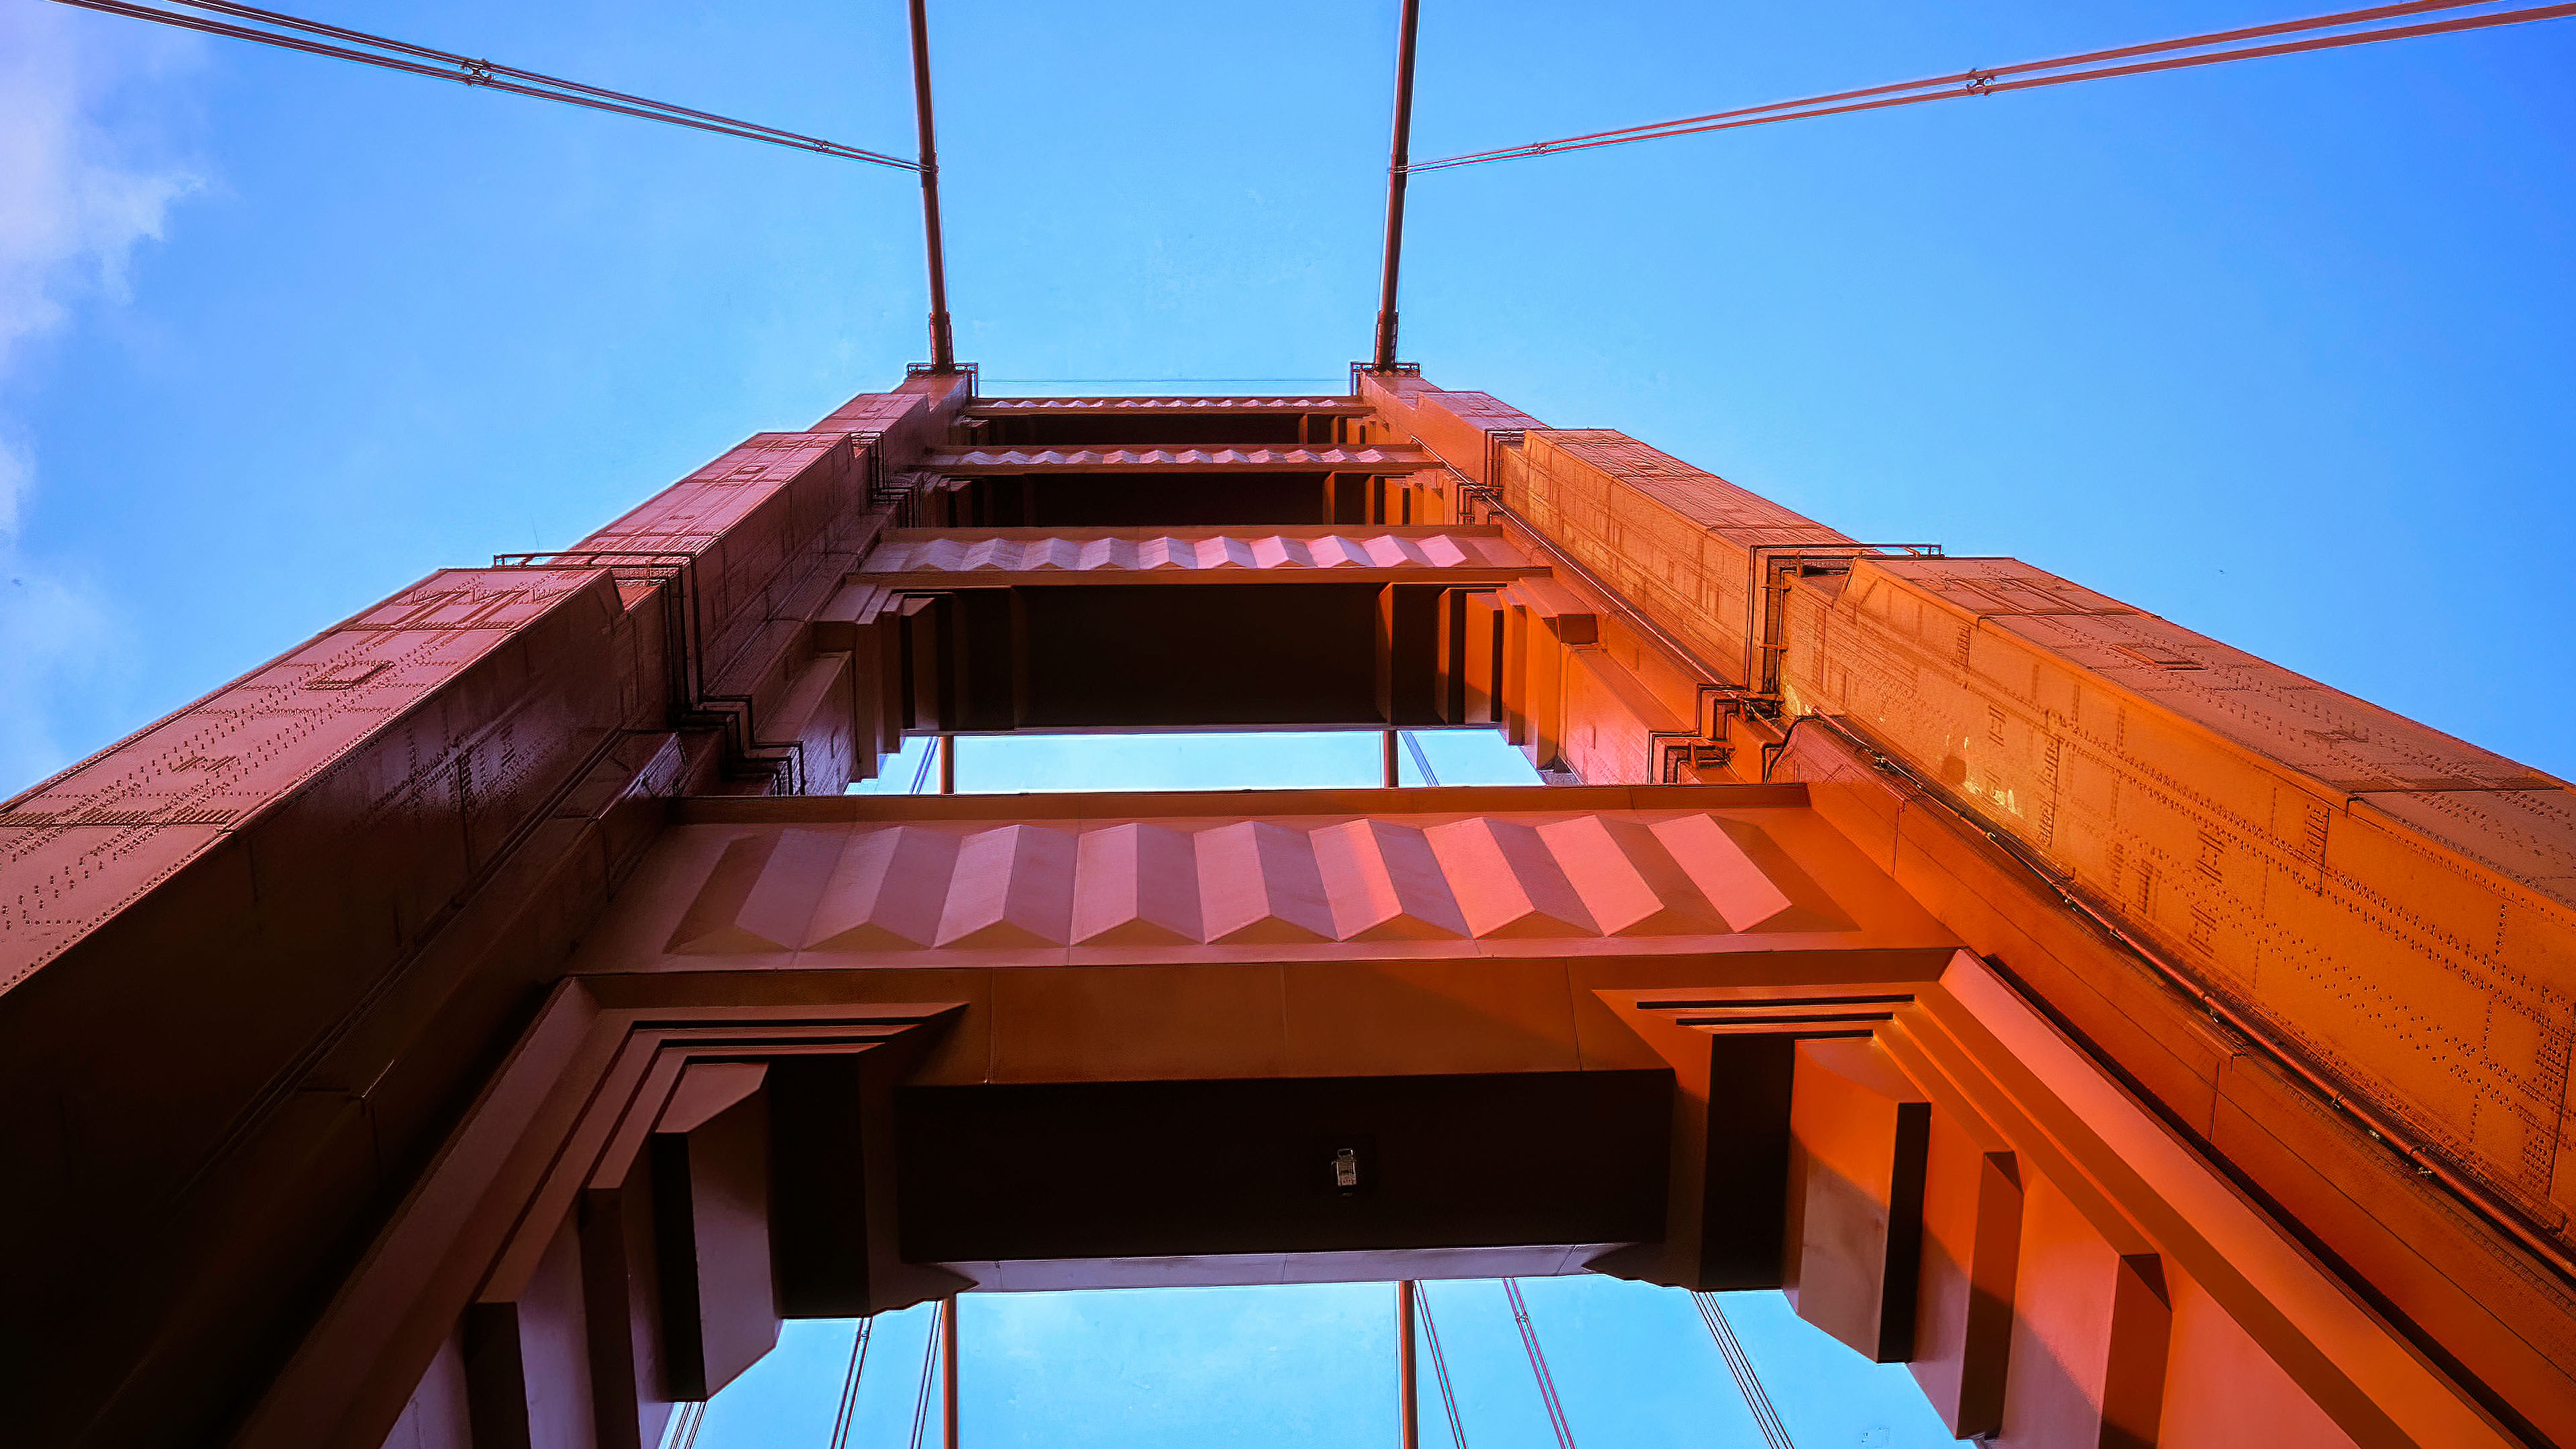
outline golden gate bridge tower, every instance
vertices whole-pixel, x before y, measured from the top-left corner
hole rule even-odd
[[[1627,132],[1414,164],[1407,4],[1378,345],[1334,395],[985,397],[947,340],[927,59],[915,0],[921,149],[907,161],[476,62],[484,82],[917,171],[932,239],[933,359],[803,426],[755,435],[568,549],[440,570],[0,807],[1,1366],[16,1444],[314,1449],[643,1449],[773,1347],[783,1322],[1030,1289],[1608,1274],[1695,1291],[1785,1287],[1802,1317],[1871,1361],[1903,1364],[1954,1435],[2027,1446],[2576,1444],[2576,1276],[2568,1073],[2576,931],[2576,797],[2567,785],[2017,560],[1856,539],[1584,418],[1542,418],[1396,358],[1403,185],[1416,170],[1642,138]],[[1044,795],[845,794],[915,738],[1272,726],[1379,732],[1385,788]],[[2558,13],[2399,7],[1680,122],[1658,135],[2383,36]],[[1543,786],[1396,788],[1397,730],[1497,730],[1547,774]],[[188,23],[357,56],[370,38],[229,5]]]

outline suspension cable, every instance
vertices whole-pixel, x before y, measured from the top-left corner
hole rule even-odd
[[[1794,1449],[1792,1441],[1754,1367],[1725,1314],[1717,1293],[1695,1291],[1691,1295],[1769,1449]]]
[[[1503,1284],[1559,1449],[1577,1449],[1524,1299],[1516,1279],[1505,1278]]]
[[[682,1401],[677,1406],[663,1440],[668,1449],[693,1449],[708,1408],[706,1401]]]
[[[1418,172],[1935,101],[2426,36],[2576,17],[2576,4],[2566,3],[2489,12],[2412,25],[2386,25],[2271,44],[2212,50],[2241,41],[2357,26],[2433,11],[2475,8],[2496,0],[2413,0],[2401,3],[1916,80],[1831,93],[1415,163],[1407,169]],[[2099,64],[2148,56],[2163,57],[2131,64]]]
[[[913,738],[928,740],[929,745],[917,767],[908,793],[917,795],[926,793],[934,770],[939,767],[943,753],[950,747],[945,736],[917,736]]]
[[[1416,1299],[1428,1350],[1455,1449],[1468,1449],[1463,1423],[1433,1316],[1425,1283],[1416,1285]]]
[[[919,1388],[909,1442],[911,1449],[923,1449],[944,1321],[949,1305],[944,1301],[935,1305],[926,1340]]]
[[[872,1334],[873,1317],[863,1317],[858,1321],[851,1357],[839,1403],[829,1449],[847,1449],[863,1372],[864,1361]]]
[[[267,10],[225,0],[172,0],[178,4],[251,22],[245,26],[121,0],[57,0],[62,4],[458,83],[589,108],[908,171],[920,169],[914,161],[759,124],[708,113]]]

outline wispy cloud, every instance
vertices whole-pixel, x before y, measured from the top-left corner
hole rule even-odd
[[[64,701],[97,684],[118,628],[104,594],[73,563],[52,558],[27,528],[37,462],[10,403],[23,389],[35,349],[46,335],[77,323],[84,310],[128,301],[127,266],[137,246],[160,239],[173,204],[200,185],[193,168],[167,155],[167,81],[193,66],[200,47],[192,40],[26,0],[0,5],[0,676],[11,683],[0,699],[0,795],[58,768],[72,752],[58,727]]]

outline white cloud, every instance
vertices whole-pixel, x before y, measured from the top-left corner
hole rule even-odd
[[[119,632],[98,588],[74,572],[26,557],[11,535],[0,532],[0,678],[10,685],[0,709],[0,799],[60,768],[73,756],[53,722],[58,704],[73,692],[100,686],[117,654]],[[27,473],[21,452],[0,442],[0,500],[22,496]]]
[[[0,409],[22,377],[32,342],[75,321],[85,307],[126,301],[126,266],[136,246],[160,238],[172,204],[198,187],[192,170],[161,155],[168,80],[193,65],[201,47],[194,38],[29,0],[0,4]],[[117,631],[103,594],[76,569],[51,560],[25,527],[36,476],[33,459],[5,411],[0,411],[0,680],[0,796],[64,764],[69,754],[54,724],[73,691],[95,687]]]
[[[43,4],[23,3],[0,8],[0,374],[8,371],[24,341],[65,321],[72,307],[89,295],[123,298],[125,264],[135,244],[160,238],[170,204],[199,185],[188,169],[143,155],[159,130],[148,87],[190,66],[200,47],[191,37],[161,33],[146,25]]]

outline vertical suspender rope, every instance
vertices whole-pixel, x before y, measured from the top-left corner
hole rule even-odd
[[[917,165],[922,187],[930,314],[931,369],[942,374],[955,371],[952,334],[945,289],[943,236],[940,211],[925,0],[909,0],[909,19],[916,99],[919,157]]]
[[[1415,1322],[1417,1309],[1418,1287],[1412,1279],[1397,1282],[1397,1335],[1399,1391],[1399,1449],[1419,1449],[1418,1414],[1418,1371],[1415,1352],[1416,1342]]]
[[[959,1299],[953,1295],[943,1304],[940,1318],[942,1357],[942,1449],[960,1449],[959,1383],[961,1360],[959,1349]]]
[[[1793,1444],[1749,1358],[1726,1317],[1716,1293],[1694,1292],[1692,1296],[1769,1449],[1793,1449]]]
[[[1503,1284],[1559,1449],[1577,1449],[1517,1280],[1505,1278]]]
[[[923,1449],[936,1370],[943,1332],[943,1320],[948,1308],[947,1302],[936,1305],[926,1339],[915,1412],[909,1440],[910,1449]]]
[[[1397,353],[1397,299],[1406,184],[1409,164],[1409,138],[1419,0],[1402,0],[1382,271],[1381,304],[1377,322],[1372,368],[1381,373],[1395,369]]]
[[[872,1332],[874,1318],[862,1318],[858,1321],[851,1358],[838,1408],[830,1449],[847,1449],[867,1350]]]
[[[703,1401],[685,1401],[679,1404],[664,1439],[668,1449],[690,1449],[694,1445],[708,1405]]]
[[[1457,1401],[1438,1336],[1427,1293],[1427,1285],[1417,1285],[1416,1301],[1422,1324],[1425,1339],[1455,1449],[1468,1449]]]
[[[1414,731],[1398,731],[1404,745],[1421,776],[1424,786],[1439,786],[1441,783]]]

